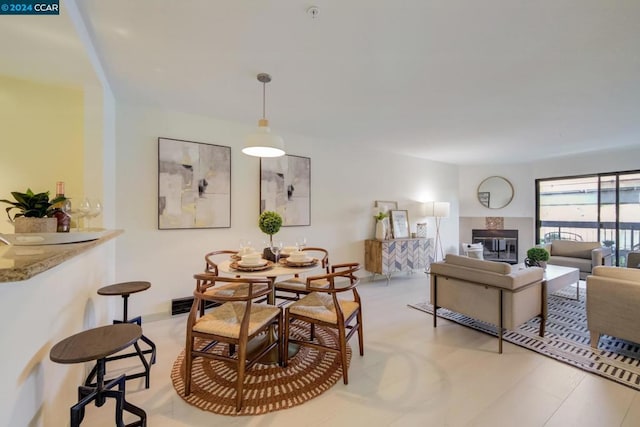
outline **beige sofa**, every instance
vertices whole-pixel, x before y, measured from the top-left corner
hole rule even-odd
[[[597,348],[600,336],[604,334],[630,341],[640,344],[640,269],[603,266],[595,266],[592,274],[586,278],[587,290],[586,306],[587,310],[587,325],[590,332],[590,343],[593,348]]]
[[[580,269],[580,279],[584,280],[592,271],[593,267],[601,265],[606,265],[610,266],[612,262],[611,253],[611,248],[601,246],[600,242],[588,242],[565,240],[555,240],[542,246],[550,252],[550,257],[548,264],[570,267],[574,267]]]
[[[512,268],[510,264],[475,259],[449,254],[444,261],[432,263],[430,268],[431,284],[431,302],[434,307],[434,312],[440,307],[498,326],[499,352],[502,353],[502,336],[504,328],[513,329],[535,316],[541,316],[541,326],[543,323],[541,283],[543,279],[543,269],[536,267],[524,269]],[[436,327],[436,317],[434,313],[432,326]]]

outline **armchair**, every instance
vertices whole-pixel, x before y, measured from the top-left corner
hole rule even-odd
[[[551,242],[543,244],[543,247],[549,251],[550,257],[547,264],[578,268],[580,271],[580,279],[585,280],[587,276],[592,273],[593,267],[602,265],[611,266],[612,262],[612,253],[611,248],[601,246],[600,242],[586,242],[566,240],[555,240]]]
[[[640,269],[602,266],[596,266],[593,270],[593,275],[589,275],[586,280],[587,288],[587,324],[590,334],[590,343],[593,348],[597,348],[601,334],[605,334],[637,343],[640,343],[640,315],[638,315],[638,307],[640,307]]]

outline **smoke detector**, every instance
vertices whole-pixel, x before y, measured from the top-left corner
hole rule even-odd
[[[318,16],[319,12],[319,8],[316,6],[310,6],[306,11],[307,14],[313,19],[314,19]]]

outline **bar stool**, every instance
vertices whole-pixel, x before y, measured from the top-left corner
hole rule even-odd
[[[128,299],[131,294],[147,290],[152,285],[148,282],[144,281],[134,281],[130,282],[125,282],[111,285],[100,288],[96,293],[107,296],[120,295],[123,299],[123,320],[114,320],[113,324],[127,323],[136,324],[141,327],[142,320],[140,316],[128,320]],[[139,357],[144,367],[144,371],[126,376],[126,380],[145,377],[145,388],[149,389],[150,383],[150,365],[155,364],[156,358],[156,346],[151,340],[143,335],[139,338],[151,348],[143,350],[141,350],[137,341],[133,344],[135,348],[136,352],[113,356],[105,359],[105,362],[122,359],[135,356]],[[98,368],[96,365],[85,381],[85,386],[90,386],[96,374]],[[151,357],[148,361],[143,355],[151,353]]]
[[[116,399],[115,417],[116,427],[146,427],[146,411],[126,401],[125,396],[125,386],[126,378],[124,374],[115,379],[111,380],[105,384],[104,379],[107,356],[118,352],[137,342],[142,337],[142,330],[139,325],[127,323],[100,327],[81,332],[64,339],[53,346],[50,352],[50,359],[55,363],[69,364],[96,361],[96,383],[92,386],[78,386],[78,402],[70,408],[71,427],[79,427],[85,415],[85,407],[94,400],[97,407],[103,406],[107,397]],[[123,419],[123,410],[140,417],[139,421],[125,425]],[[116,385],[118,390],[113,390]]]

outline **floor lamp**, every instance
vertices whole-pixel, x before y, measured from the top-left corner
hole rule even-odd
[[[449,202],[426,202],[426,216],[435,218],[436,231],[434,249],[434,262],[438,262],[438,252],[439,250],[442,259],[444,259],[444,253],[441,240],[440,233],[440,229],[441,219],[449,216],[450,212],[450,206]]]

